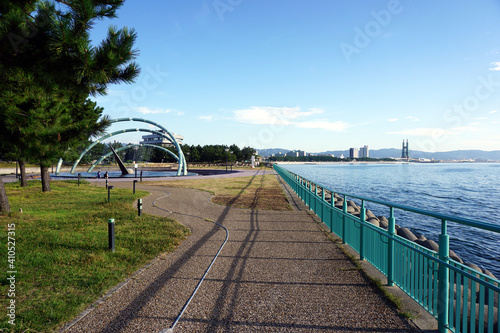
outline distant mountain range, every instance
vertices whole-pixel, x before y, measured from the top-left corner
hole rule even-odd
[[[443,152],[427,152],[415,150],[409,150],[409,154],[411,158],[422,158],[438,160],[485,160],[500,161],[500,150],[491,151],[475,150],[459,150]],[[373,158],[387,158],[392,157],[397,158],[401,157],[401,149],[390,148],[388,149],[369,150],[369,156]],[[273,148],[271,149],[258,149],[259,155],[265,157],[280,153],[285,153],[291,151],[291,150],[280,148]],[[346,157],[349,157],[349,150],[339,150],[337,151],[330,151],[311,153],[316,155],[327,154],[332,154],[337,157],[342,154]]]

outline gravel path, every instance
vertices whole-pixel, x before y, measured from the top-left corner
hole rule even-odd
[[[278,211],[246,210],[212,204],[208,193],[195,190],[142,185],[138,183],[137,187],[151,192],[150,196],[143,199],[145,213],[167,216],[188,226],[193,232],[173,253],[164,254],[95,306],[64,332],[157,332],[170,328],[226,237],[225,230],[208,220],[216,221],[229,229],[229,239],[183,316],[175,327],[176,332],[418,332],[401,318],[367,282],[335,244],[329,241],[306,211]],[[130,187],[130,183],[114,183],[113,185]],[[262,174],[255,170],[252,174],[258,179]],[[164,210],[152,206],[154,199],[156,205]]]

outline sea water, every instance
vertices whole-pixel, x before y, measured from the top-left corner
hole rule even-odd
[[[317,164],[282,164],[283,167],[299,175],[331,190],[390,202],[464,218],[500,225],[500,163],[359,163]],[[500,234],[457,224],[451,222],[448,229],[450,237],[450,248],[463,260],[487,269],[500,279]],[[440,220],[402,211],[396,209],[396,223],[402,227],[408,227],[415,235],[420,234],[437,242],[440,232]],[[388,209],[382,206],[367,203],[367,207],[377,216],[382,215],[388,217]]]

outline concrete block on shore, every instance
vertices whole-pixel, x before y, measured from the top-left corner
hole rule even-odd
[[[366,221],[376,226],[380,227],[380,220],[379,222],[378,218],[370,218]]]
[[[427,240],[427,239],[424,235],[418,234],[420,235],[416,235],[417,239],[423,241]]]
[[[354,201],[351,200],[347,201],[348,208],[349,207],[351,207],[358,208],[358,207],[355,203]]]
[[[375,218],[379,219],[373,214],[373,212],[368,209],[366,209],[366,213],[365,214],[367,218],[367,219],[371,218]]]
[[[427,248],[428,249],[433,250],[431,251],[439,252],[439,247],[437,243],[432,240],[424,240],[421,245]]]
[[[379,223],[380,227],[382,227],[384,229],[388,230],[388,222],[386,221],[380,220]]]
[[[463,260],[459,257],[458,256],[454,251],[450,250],[449,254],[450,258],[451,259],[462,264],[463,264]]]
[[[388,225],[388,219],[384,216],[378,216],[378,218],[382,223],[382,221],[387,223]]]
[[[417,239],[416,241],[415,239],[415,243],[421,246],[425,246],[423,244],[426,240]]]
[[[464,265],[468,267],[481,273],[483,273],[482,269],[478,266],[472,263],[464,263]]]
[[[397,230],[397,234],[400,236],[413,242],[415,242],[416,239],[417,241],[417,237],[407,228],[401,228]]]
[[[492,278],[493,278],[497,279],[496,278],[489,270],[485,269],[483,269],[483,273],[488,276]]]

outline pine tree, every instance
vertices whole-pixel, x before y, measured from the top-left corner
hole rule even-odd
[[[97,20],[116,17],[116,12],[123,4],[123,0],[76,0],[30,1],[18,0],[0,4],[0,139],[9,141],[9,151],[22,160],[40,163],[42,176],[43,191],[50,190],[48,167],[77,144],[103,131],[109,124],[108,118],[102,116],[102,109],[88,99],[89,95],[105,95],[108,84],[131,83],[139,73],[139,66],[133,62],[138,52],[132,48],[137,36],[133,30],[110,27],[106,38],[97,46],[92,45],[90,39],[91,28]]]

